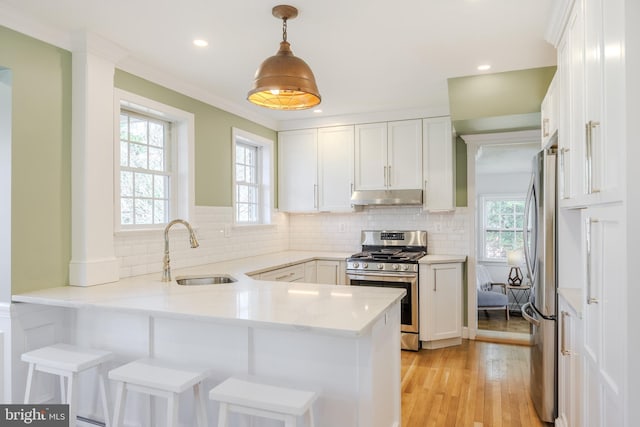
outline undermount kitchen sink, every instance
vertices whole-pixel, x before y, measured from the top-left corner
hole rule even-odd
[[[217,275],[193,276],[187,276],[177,277],[176,281],[178,285],[190,286],[197,285],[209,285],[231,283],[238,281],[231,276],[226,274],[215,274]]]

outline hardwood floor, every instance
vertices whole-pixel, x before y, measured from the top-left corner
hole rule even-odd
[[[512,313],[509,320],[507,322],[504,311],[489,310],[491,311],[478,310],[478,329],[485,330],[531,334],[531,325],[520,314],[513,312]]]
[[[528,427],[549,426],[538,419],[529,394],[529,347],[464,340],[463,345],[434,350],[421,350],[417,352],[402,351],[402,427],[451,427],[455,426],[470,427]]]

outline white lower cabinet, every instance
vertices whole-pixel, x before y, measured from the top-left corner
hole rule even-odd
[[[626,272],[626,239],[625,210],[622,203],[604,206],[593,206],[583,210],[582,215],[584,231],[583,240],[586,271],[584,321],[584,384],[586,389],[584,426],[588,427],[625,426],[624,418],[625,368],[627,349],[626,338],[627,334],[626,295],[627,277]]]
[[[277,269],[266,272],[260,274],[260,280],[278,281],[289,282],[305,282],[305,265],[306,264],[302,263],[291,266]]]
[[[440,264],[419,264],[419,318],[420,338],[423,348],[437,348],[461,343],[462,333],[462,263],[444,263]]]
[[[342,285],[346,284],[346,262],[337,260],[313,260],[268,271],[250,276],[253,278],[260,280],[313,283],[321,284]]]
[[[584,399],[583,376],[583,348],[582,344],[583,328],[583,322],[580,316],[568,302],[560,295],[558,301],[558,394],[558,417],[555,423],[556,427],[583,427],[583,403]]]

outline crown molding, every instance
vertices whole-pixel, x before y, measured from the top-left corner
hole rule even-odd
[[[552,44],[556,49],[560,42],[572,8],[575,0],[555,0],[553,4],[544,36],[545,40]]]

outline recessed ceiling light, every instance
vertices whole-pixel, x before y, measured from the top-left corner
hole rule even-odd
[[[202,39],[194,39],[193,42],[194,45],[200,47],[204,47],[208,46],[208,42],[206,40]]]
[[[490,69],[491,67],[492,66],[488,64],[484,64],[479,66],[476,68],[480,71],[485,71]]]

